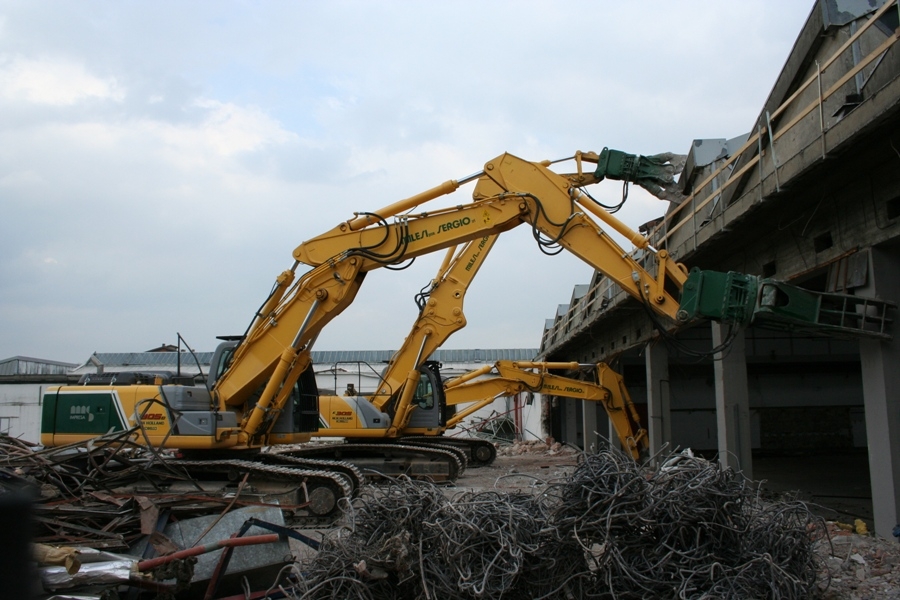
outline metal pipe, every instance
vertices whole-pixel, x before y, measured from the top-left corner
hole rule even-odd
[[[441,184],[425,191],[387,206],[378,211],[374,211],[374,215],[365,215],[359,216],[347,222],[349,229],[353,231],[361,229],[378,221],[378,217],[386,219],[411,209],[423,203],[456,191],[460,185],[459,181],[449,180]],[[471,180],[475,175],[464,177],[463,182]]]
[[[299,350],[299,345],[303,334],[307,328],[311,319],[317,308],[319,303],[317,298],[313,303],[298,331],[291,345],[295,350]]]
[[[256,545],[260,544],[277,542],[281,537],[277,534],[264,534],[262,535],[224,539],[208,544],[197,546],[183,550],[164,556],[138,562],[137,567],[140,572],[145,572],[174,561],[215,551],[223,548],[239,546]]]
[[[571,188],[570,191],[575,201],[589,212],[597,217],[627,239],[635,246],[644,250],[649,244],[649,239],[634,230],[591,200],[580,190],[576,188]]]

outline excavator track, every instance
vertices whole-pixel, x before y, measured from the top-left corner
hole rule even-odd
[[[283,464],[290,465],[294,468],[310,469],[331,472],[339,474],[345,478],[351,490],[352,496],[356,496],[360,488],[365,482],[365,477],[358,467],[351,463],[343,461],[314,459],[295,454],[298,451],[291,449],[283,449],[281,450],[264,452],[259,454],[257,459],[267,464]]]
[[[398,441],[403,444],[412,444],[449,449],[456,449],[464,452],[468,466],[474,468],[487,466],[493,463],[496,457],[496,448],[492,442],[475,438],[464,438],[437,436],[409,436],[400,438]]]
[[[293,525],[324,525],[335,521],[341,515],[340,500],[351,498],[353,490],[345,475],[324,470],[312,470],[239,459],[207,460],[190,460],[175,459],[166,461],[168,467],[184,470],[191,479],[191,484],[202,489],[214,486],[221,488],[236,486],[247,476],[247,483],[241,495],[255,494],[270,499],[277,499],[285,508],[285,519]],[[289,514],[287,506],[291,507],[293,514]],[[159,475],[157,483],[165,478]]]
[[[455,449],[441,448],[415,444],[359,443],[336,443],[305,447],[295,451],[291,451],[291,455],[306,458],[320,458],[335,459],[352,463],[364,473],[368,479],[405,475],[415,479],[427,479],[439,482],[453,482],[464,472],[466,464],[465,453]]]

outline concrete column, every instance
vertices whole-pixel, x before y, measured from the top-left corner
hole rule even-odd
[[[618,434],[614,426],[612,419],[607,419],[607,435],[609,442],[610,448],[613,449],[622,450],[622,445],[618,437]]]
[[[568,444],[574,446],[579,446],[583,438],[581,434],[582,432],[579,426],[580,407],[581,401],[570,398],[559,398],[560,407],[564,406],[564,418],[562,432],[563,433],[562,440],[556,440]]]
[[[597,425],[598,419],[598,410],[602,411],[603,409],[598,402],[586,401],[582,401],[583,421],[583,429],[584,451],[590,453],[595,453],[600,449],[602,444]]]
[[[744,332],[740,331],[724,351],[715,354],[714,367],[719,460],[723,467],[730,467],[737,471],[742,471],[746,478],[752,479],[751,431],[749,405],[748,383],[746,365]],[[728,334],[729,326],[716,323],[711,323],[713,347],[721,345]]]
[[[664,444],[671,442],[671,427],[669,385],[668,354],[666,346],[662,343],[650,343],[645,350],[645,360],[647,387],[647,399],[648,421],[647,425],[649,441],[649,452],[651,456],[656,455],[662,448]]]
[[[892,540],[892,528],[900,522],[900,367],[900,345],[895,331],[894,340],[887,342],[860,340],[860,353],[864,399],[866,431],[873,504],[874,526],[876,535]],[[883,251],[871,249],[868,284],[859,290],[859,295],[874,296],[895,301],[900,299],[900,259]]]

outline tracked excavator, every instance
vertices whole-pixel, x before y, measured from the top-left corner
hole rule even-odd
[[[44,392],[41,441],[46,447],[80,443],[116,430],[157,449],[176,449],[186,456],[178,467],[195,479],[242,478],[251,487],[279,479],[298,490],[297,505],[307,506],[313,517],[328,517],[358,483],[358,471],[350,465],[281,455],[274,459],[257,450],[268,445],[306,443],[318,427],[318,396],[309,352],[322,329],[353,301],[369,270],[401,264],[415,257],[507,231],[524,223],[531,227],[539,244],[566,248],[606,276],[669,328],[697,319],[714,319],[739,327],[755,322],[856,332],[871,330],[878,318],[870,313],[882,307],[870,300],[865,311],[842,310],[840,324],[828,310],[819,310],[825,299],[786,285],[743,274],[689,270],[601,207],[584,189],[607,177],[630,176],[628,159],[618,166],[609,153],[575,153],[576,173],[560,174],[550,169],[553,161],[531,162],[506,153],[488,161],[481,172],[445,183],[373,212],[362,212],[296,247],[293,266],[278,276],[275,285],[235,347],[218,357],[225,369],[207,386],[141,376],[91,385],[50,387]],[[405,385],[392,390],[382,405],[384,414],[396,414],[398,421],[389,426],[400,431],[405,427],[421,371],[409,368]],[[653,256],[646,269],[607,234],[600,222]],[[475,181],[472,201],[434,209],[430,202]],[[428,342],[425,334],[420,353],[425,356]],[[618,153],[638,164],[641,157]],[[297,277],[301,263],[310,269]]]
[[[496,397],[514,395],[524,391],[601,402],[615,427],[622,445],[636,460],[646,445],[646,431],[640,427],[639,417],[619,376],[606,365],[584,365],[569,362],[561,363],[499,361],[446,382],[437,362],[425,360],[454,333],[465,327],[464,300],[469,287],[497,240],[497,234],[470,241],[462,247],[449,250],[434,279],[417,295],[418,317],[406,339],[381,373],[378,388],[374,393],[333,396],[320,395],[321,427],[314,437],[344,437],[347,443],[332,447],[309,447],[294,454],[324,458],[337,455],[375,475],[402,473],[415,476],[450,478],[456,464],[440,467],[440,459],[420,447],[463,453],[456,459],[467,467],[489,465],[497,455],[492,442],[473,437],[449,437],[442,434],[461,423],[464,418],[493,402]],[[411,370],[419,371],[417,387],[408,404],[387,405],[392,395],[404,386]],[[587,375],[595,380],[574,379],[553,372],[562,370]],[[381,412],[386,405],[394,414]]]
[[[578,382],[548,373],[550,369],[574,369],[571,364],[524,363],[517,366],[507,362],[489,366],[441,386],[440,366],[425,360],[455,332],[467,325],[462,305],[467,290],[497,238],[496,234],[471,241],[458,252],[451,248],[429,290],[418,299],[419,317],[400,350],[393,356],[383,374],[379,391],[368,395],[320,396],[320,406],[323,426],[315,436],[347,438],[349,443],[335,448],[339,455],[367,469],[395,472],[401,466],[409,473],[418,470],[413,462],[404,463],[397,445],[380,457],[382,448],[375,442],[414,443],[462,450],[470,467],[491,463],[496,451],[487,441],[471,438],[443,437],[443,433],[505,391],[508,395],[529,389],[566,397],[565,390],[582,390]],[[865,323],[855,314],[869,311],[868,300],[836,294],[817,294],[775,281],[731,273],[725,274],[697,271],[689,275],[683,300],[685,307],[674,320],[686,320],[695,314],[727,322],[756,323],[837,333],[850,331],[857,336]],[[647,437],[620,376],[603,363],[592,367],[598,384],[585,399],[602,402],[616,428],[622,447],[636,459],[647,446]],[[668,166],[657,160],[606,150],[596,157],[598,167],[591,177],[617,179],[638,183],[653,191],[666,180]],[[883,305],[873,310],[882,316],[870,319],[867,334],[878,336],[884,332]],[[612,220],[613,227],[641,247],[640,236]],[[326,457],[330,449],[320,448],[306,451],[311,455]],[[603,273],[610,262],[587,261]],[[578,174],[565,177],[584,182],[586,178],[580,168]],[[432,477],[436,472],[432,463],[422,472]],[[495,376],[490,380],[473,380],[490,372]],[[546,387],[536,382],[555,380]],[[460,413],[454,411],[468,404]]]
[[[275,452],[320,459],[340,458],[357,466],[372,479],[401,474],[438,480],[454,480],[466,467],[489,465],[496,456],[496,449],[490,441],[472,437],[444,437],[444,433],[458,424],[468,415],[489,404],[497,397],[527,391],[601,402],[617,428],[622,445],[637,459],[646,441],[646,431],[640,427],[639,418],[618,375],[605,365],[501,361],[446,382],[439,364],[424,359],[466,324],[463,307],[466,292],[498,237],[493,235],[471,241],[459,248],[450,248],[434,279],[417,295],[418,317],[405,341],[380,374],[377,389],[368,394],[319,395],[320,426],[313,438],[346,438],[342,444],[271,449]],[[405,420],[379,410],[394,388],[405,385],[410,369],[419,370],[418,383],[407,407],[391,407],[406,414]],[[577,380],[550,371],[565,370],[579,373],[583,377]],[[220,353],[236,346],[237,341],[220,346]],[[406,421],[402,430],[390,425]],[[583,380],[584,373],[596,381]]]
[[[647,446],[647,431],[641,426],[639,415],[624,384],[622,376],[605,363],[585,364],[573,362],[499,361],[492,365],[486,366],[446,382],[444,386],[447,405],[452,408],[463,407],[446,420],[446,428],[450,429],[460,423],[466,417],[493,402],[496,398],[526,392],[598,402],[604,407],[615,429],[621,447],[637,461]],[[581,379],[560,375],[557,371],[582,374]],[[480,376],[489,374],[496,375],[487,379]]]

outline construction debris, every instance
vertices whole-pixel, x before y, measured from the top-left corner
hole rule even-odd
[[[129,588],[137,591],[128,597],[167,597],[177,593],[213,598],[235,593],[236,575],[249,558],[254,598],[272,590],[286,598],[444,599],[481,598],[715,598],[722,597],[801,598],[887,597],[900,592],[900,546],[856,531],[863,528],[820,521],[800,501],[765,501],[755,484],[711,462],[688,455],[673,455],[657,469],[643,468],[615,450],[583,455],[547,442],[510,445],[518,467],[494,482],[464,491],[399,477],[364,489],[336,529],[299,560],[290,558],[285,536],[299,538],[312,549],[317,542],[278,524],[278,507],[260,507],[266,519],[248,518],[240,496],[214,498],[205,494],[131,495],[116,487],[120,467],[143,472],[128,452],[92,444],[82,448],[81,461],[66,460],[26,443],[0,437],[0,491],[32,489],[39,540],[54,547],[33,546],[41,557],[38,571],[46,590],[56,590],[54,598],[101,598]],[[507,486],[509,476],[529,478],[528,486]],[[570,465],[561,471],[543,467],[547,460]],[[252,552],[245,558],[231,555],[233,545]]]
[[[63,448],[38,449],[34,445],[0,435],[0,492],[4,487],[28,490],[35,498],[32,512],[36,527],[34,542],[54,546],[86,547],[111,551],[127,551],[145,536],[165,526],[167,522],[221,514],[246,506],[272,507],[276,510],[290,510],[297,507],[265,501],[261,496],[253,495],[237,481],[221,486],[201,486],[172,462],[119,434],[117,439],[100,439]],[[183,484],[176,489],[172,482]]]
[[[77,551],[77,560],[79,564],[79,568],[73,571],[64,565],[54,566],[41,566],[38,571],[43,589],[47,591],[65,590],[88,587],[107,587],[138,582],[138,574],[135,560],[131,557],[88,548]]]
[[[569,454],[575,456],[581,452],[577,449],[567,446],[548,438],[544,441],[533,440],[525,441],[516,441],[511,444],[505,444],[498,447],[497,454],[500,456],[519,456],[525,454],[546,454],[552,456],[563,454]]]
[[[703,598],[724,597],[807,598],[816,587],[818,562],[812,543],[825,536],[824,523],[799,502],[763,503],[754,487],[737,474],[705,460],[686,455],[677,455],[656,470],[644,469],[619,452],[608,451],[586,456],[572,477],[536,495],[493,491],[467,492],[450,499],[435,485],[400,479],[380,488],[369,488],[356,503],[345,529],[327,538],[316,556],[300,566],[306,577],[296,595],[303,598],[587,598]]]
[[[827,589],[822,585],[822,600],[835,600],[847,598],[900,598],[900,546],[894,541],[867,535],[860,535],[842,528],[840,523],[828,522],[830,544],[820,544],[818,549],[823,560],[830,583]]]
[[[68,575],[73,575],[79,571],[81,566],[81,562],[79,558],[79,551],[73,548],[67,547],[55,547],[42,544],[34,544],[32,554],[35,561],[39,566],[62,566]]]

